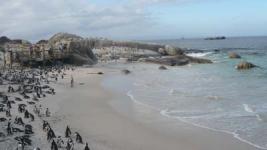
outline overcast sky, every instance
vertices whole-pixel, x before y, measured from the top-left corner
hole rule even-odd
[[[12,38],[22,38],[34,41],[49,37],[58,32],[67,32],[77,34],[86,37],[106,37],[116,39],[161,39],[198,37],[215,36],[219,35],[234,36],[267,35],[267,0],[0,0],[0,36],[6,35]]]

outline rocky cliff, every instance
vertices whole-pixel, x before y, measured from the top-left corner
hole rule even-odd
[[[41,40],[35,44],[31,44],[30,42],[23,40],[11,40],[6,37],[0,38],[0,45],[2,42],[2,45],[8,43],[14,44],[31,45],[28,47],[33,47],[38,48],[35,50],[42,52],[43,48],[47,49],[49,51],[51,50],[58,51],[68,57],[63,59],[69,63],[77,65],[90,64],[90,65],[95,64],[100,60],[103,61],[108,61],[116,59],[125,59],[129,61],[142,61],[155,63],[174,66],[184,65],[190,63],[213,63],[209,60],[196,58],[187,56],[182,49],[168,45],[163,45],[146,43],[123,41],[116,41],[104,39],[88,38],[84,38],[73,34],[65,33],[58,33],[53,36],[47,40]]]

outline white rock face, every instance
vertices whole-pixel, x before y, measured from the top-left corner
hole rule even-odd
[[[167,45],[165,46],[165,50],[167,54],[168,55],[173,56],[178,55],[178,51],[173,47],[169,45]]]

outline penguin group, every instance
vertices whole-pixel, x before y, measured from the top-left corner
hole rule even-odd
[[[34,135],[34,129],[32,123],[42,120],[42,125],[43,131],[46,135],[47,141],[51,150],[76,150],[74,145],[80,144],[84,144],[84,148],[81,150],[90,150],[88,143],[84,143],[81,135],[77,132],[72,133],[69,126],[66,127],[64,138],[63,136],[56,136],[56,134],[49,123],[44,119],[50,117],[51,115],[49,108],[44,108],[40,103],[41,100],[49,95],[55,95],[56,93],[55,89],[50,86],[51,81],[55,83],[60,79],[60,76],[62,80],[66,74],[64,72],[73,68],[69,66],[54,66],[50,67],[31,69],[16,69],[0,70],[0,145],[8,140],[14,142],[16,146],[15,150],[28,150],[26,149],[42,150],[34,144],[32,138]]]

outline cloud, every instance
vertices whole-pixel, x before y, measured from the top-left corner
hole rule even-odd
[[[172,3],[178,4],[182,4],[192,2],[206,1],[208,0],[132,0],[132,2],[138,5],[143,6],[147,6],[166,4],[174,4]]]
[[[106,32],[110,35],[112,34],[112,30],[117,31],[113,28],[120,28],[125,30],[131,29],[133,25],[137,26],[144,26],[145,24],[149,24],[150,17],[148,13],[139,8],[124,4],[103,6],[97,5],[88,0],[39,0],[2,0],[0,7],[0,18],[1,22],[0,27],[0,35],[5,35],[17,38],[26,38],[32,40],[36,40],[40,38],[46,38],[57,32],[69,32],[79,34],[86,36],[104,36]],[[121,32],[125,34],[125,31]]]

